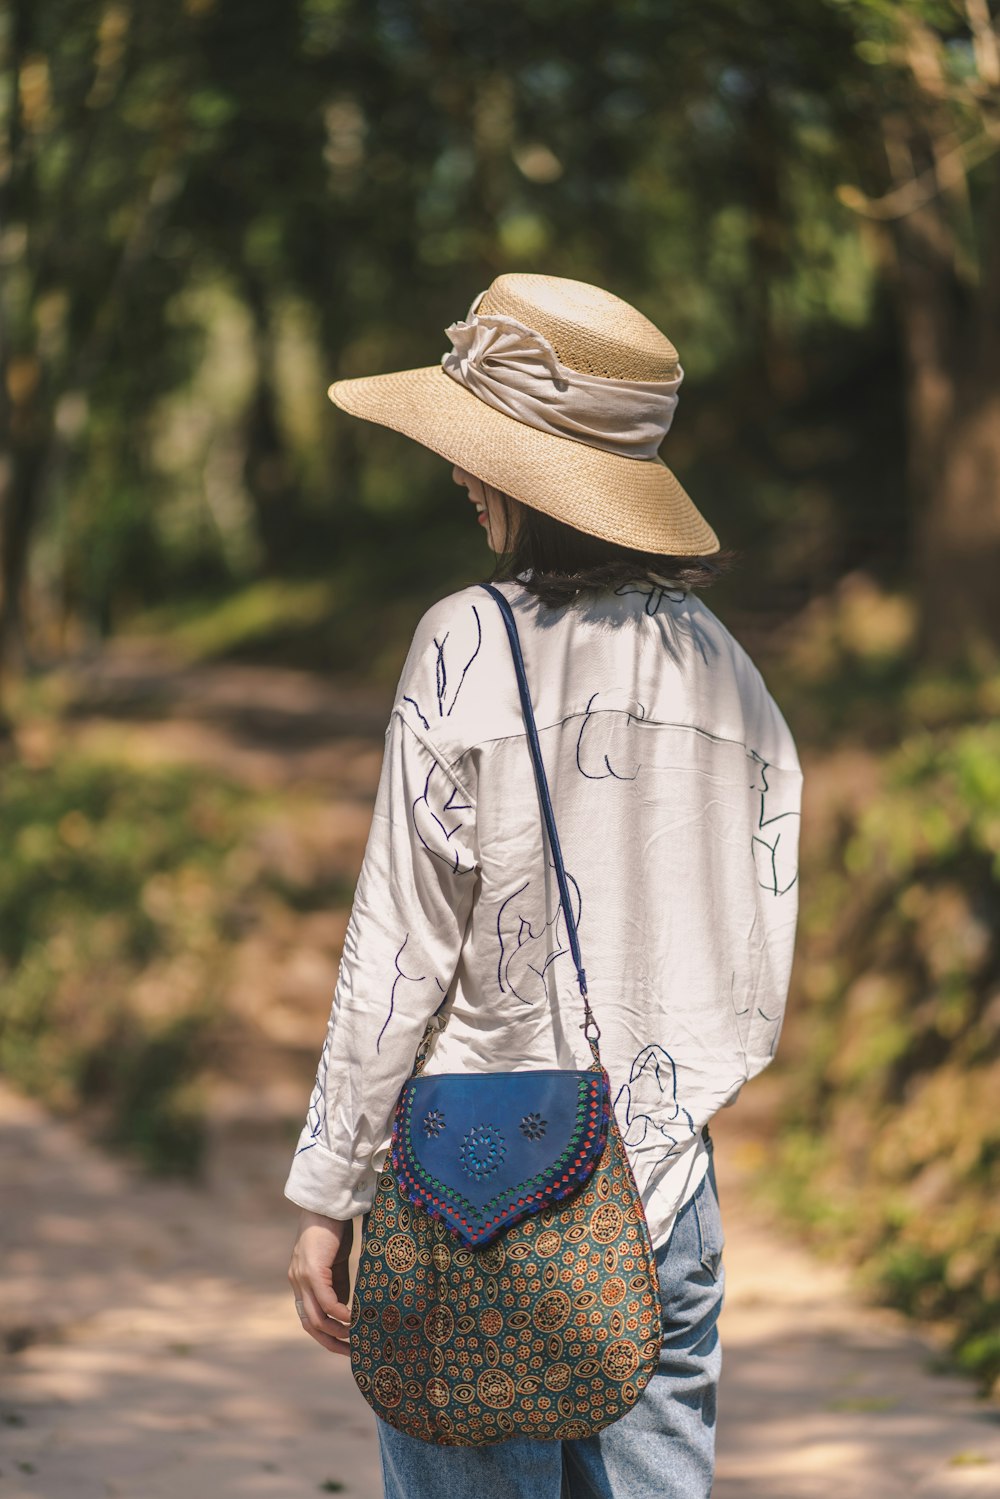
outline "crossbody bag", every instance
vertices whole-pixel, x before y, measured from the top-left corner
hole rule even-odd
[[[599,1028],[590,1006],[577,931],[515,620],[503,592],[484,582],[500,608],[510,643],[530,752],[582,1004],[584,1032],[593,1058],[588,1069],[422,1075],[429,1047],[442,1022],[430,1021],[397,1104],[389,1150],[366,1220],[352,1307],[350,1338],[352,1372],[363,1396],[381,1418],[405,1433],[438,1445],[479,1446],[516,1437],[559,1440],[590,1436],[620,1418],[638,1399],[656,1368],[661,1346],[661,1316],[655,1260],[645,1213],[612,1107],[610,1084],[599,1054]]]

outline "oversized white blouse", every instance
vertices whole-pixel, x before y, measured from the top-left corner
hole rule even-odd
[[[618,1120],[641,1193],[654,1244],[660,1246],[709,1167],[703,1126],[773,1059],[783,1024],[797,919],[797,869],[802,775],[791,731],[749,655],[699,596],[661,578],[626,584],[596,601],[549,609],[517,581],[500,583],[517,621],[587,978]],[[436,602],[420,619],[404,664],[387,729],[380,782],[315,1082],[283,1192],[294,1204],[347,1220],[368,1211],[390,1139],[395,1106],[430,1016],[446,1022],[434,1041],[425,1073],[590,1066],[579,989],[540,807],[507,635],[498,605],[481,587],[471,585]]]

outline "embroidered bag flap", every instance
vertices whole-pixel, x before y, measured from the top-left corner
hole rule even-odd
[[[603,1068],[576,1071],[546,1070],[500,1073],[419,1075],[406,1083],[398,1104],[390,1158],[401,1192],[415,1205],[444,1223],[464,1245],[475,1248],[489,1243],[506,1228],[574,1192],[589,1179],[605,1147],[610,1115],[610,1084]]]

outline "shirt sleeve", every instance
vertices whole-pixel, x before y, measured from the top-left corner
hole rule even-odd
[[[790,987],[799,905],[799,846],[803,776],[797,760],[791,758],[781,765],[758,760],[753,769],[752,802],[754,831],[752,845],[756,877],[756,922],[749,942],[756,982],[746,1019],[745,1052],[747,1081],[757,1075],[774,1059],[782,1030]]]
[[[751,837],[755,897],[754,918],[747,942],[753,983],[743,998],[742,1033],[745,1055],[745,1081],[754,1078],[773,1061],[781,1035],[789,992],[799,908],[799,861],[803,774],[795,742],[788,724],[756,668],[752,668],[757,688],[754,713],[756,745],[748,758]]]
[[[751,896],[749,929],[742,938],[748,983],[733,999],[738,1008],[736,1018],[743,1053],[743,1073],[723,1095],[707,1096],[701,1109],[690,1115],[695,1132],[711,1120],[717,1109],[733,1107],[746,1083],[761,1073],[775,1058],[787,1010],[799,912],[799,858],[803,776],[795,742],[785,719],[756,669],[752,667],[752,740],[761,747],[747,750],[747,826],[750,834],[747,866]],[[744,872],[731,867],[733,905],[743,904]]]
[[[410,1073],[426,1023],[444,1002],[457,966],[477,880],[478,860],[474,797],[438,754],[429,737],[407,716],[402,686],[385,735],[385,750],[370,831],[348,924],[329,1022],[306,1115],[283,1194],[301,1207],[344,1221],[370,1209],[380,1162],[374,1159],[388,1138],[399,1093]]]

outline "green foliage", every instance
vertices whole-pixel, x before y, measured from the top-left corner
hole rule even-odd
[[[0,876],[0,983],[5,998],[0,1021],[0,1070],[27,1091],[66,1111],[85,1105],[106,1140],[133,1148],[154,1170],[195,1171],[200,1161],[203,1142],[199,1075],[218,1042],[232,908],[240,893],[223,875],[247,810],[247,796],[208,776],[187,771],[138,772],[121,765],[67,758],[47,768],[7,765],[0,786],[0,834],[6,853]]]
[[[0,448],[14,498],[6,505],[0,651],[24,597],[44,656],[74,630],[107,635],[149,605],[240,590],[260,581],[356,572],[367,623],[378,623],[386,574],[426,568],[431,589],[479,560],[480,531],[458,540],[446,467],[400,436],[369,432],[332,409],[324,394],[331,378],[437,361],[446,327],[498,271],[525,269],[597,280],[635,301],[675,338],[690,383],[664,454],[730,545],[754,547],[754,569],[723,586],[739,601],[801,602],[861,560],[898,575],[912,500],[905,487],[905,338],[896,305],[902,219],[880,219],[877,205],[902,160],[918,172],[961,137],[971,144],[966,188],[936,195],[954,243],[957,283],[945,285],[945,319],[960,302],[979,327],[973,291],[992,263],[986,42],[977,15],[935,0],[762,0],[758,5],[626,5],[610,29],[600,0],[512,0],[500,9],[444,0],[410,9],[392,0],[120,0],[20,0],[0,16],[0,120],[10,156],[1,186],[0,375],[10,403],[0,407]]]
[[[322,577],[325,566],[357,571],[370,623],[385,568],[413,568],[406,538],[427,534],[426,564],[439,584],[459,551],[466,571],[480,554],[480,532],[457,544],[447,467],[382,431],[375,442],[331,408],[324,391],[332,377],[436,361],[446,345],[443,330],[498,270],[535,269],[600,281],[636,301],[675,338],[699,397],[671,437],[671,459],[695,493],[711,494],[713,521],[737,545],[754,536],[762,565],[780,583],[838,564],[830,517],[876,552],[895,535],[896,393],[879,368],[891,341],[878,310],[878,258],[834,190],[867,151],[865,109],[857,101],[871,70],[854,55],[858,18],[837,8],[768,0],[763,9],[628,6],[609,35],[604,4],[518,1],[493,12],[445,0],[424,14],[385,0],[204,0],[184,6],[44,2],[0,32],[14,154],[8,195],[0,326],[11,331],[36,450],[17,458],[36,538],[39,616],[69,615],[106,634],[147,604],[245,586],[265,575]],[[27,106],[19,133],[10,116],[20,88]],[[863,462],[848,452],[866,427]]]
[[[1000,1375],[1000,1112],[1000,724],[992,722],[917,733],[903,742],[885,766],[881,790],[821,849],[821,860],[803,869],[803,916],[800,957],[805,989],[800,1042],[803,1060],[791,1079],[787,1110],[780,1129],[774,1193],[784,1209],[808,1226],[818,1242],[849,1253],[859,1266],[859,1281],[883,1302],[950,1326],[955,1359],[989,1387]]]
[[[137,614],[131,623],[134,635],[152,634],[176,647],[179,655],[190,661],[247,654],[266,655],[284,638],[300,639],[302,632],[329,618],[335,606],[335,593],[330,580],[303,581],[274,579],[257,581],[237,591],[227,590],[217,601],[188,599]]]
[[[935,670],[919,663],[916,647],[917,608],[912,587],[886,589],[868,568],[849,571],[830,590],[813,597],[779,639],[761,641],[772,658],[768,675],[779,701],[794,703],[795,730],[802,742],[819,746],[858,744],[873,750],[893,751],[904,737],[919,745],[924,732],[1000,716],[1000,672],[986,673],[970,664]]]

